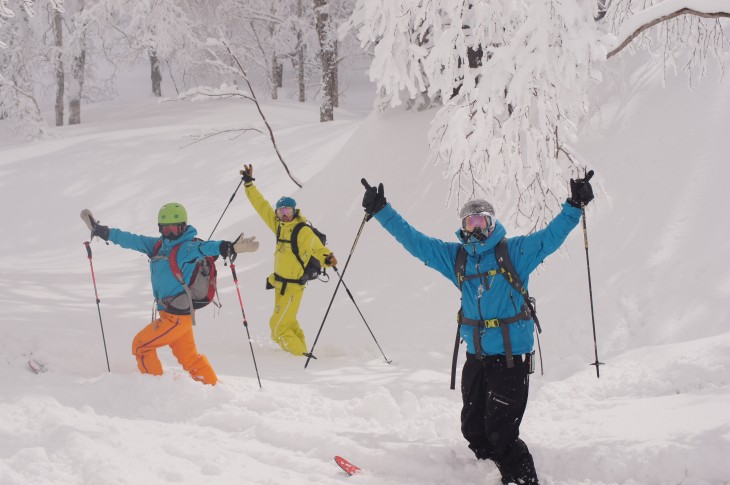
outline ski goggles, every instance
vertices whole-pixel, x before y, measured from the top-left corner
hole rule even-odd
[[[290,219],[294,217],[295,209],[292,207],[288,207],[284,206],[276,209],[276,214],[279,219],[283,219],[286,218]]]
[[[478,228],[485,234],[492,230],[494,226],[494,219],[490,214],[486,213],[469,214],[462,219],[462,229],[468,232],[472,232]]]
[[[165,237],[171,238],[177,237],[181,235],[185,231],[186,225],[185,223],[181,223],[177,224],[159,224],[159,232]]]

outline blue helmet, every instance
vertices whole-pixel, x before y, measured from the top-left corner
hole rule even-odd
[[[290,207],[295,208],[296,206],[296,202],[293,198],[286,196],[282,196],[276,203],[276,209],[278,209],[282,207]]]

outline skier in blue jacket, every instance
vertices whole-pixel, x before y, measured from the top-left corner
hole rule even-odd
[[[411,254],[452,281],[462,292],[459,334],[467,346],[466,361],[462,370],[461,389],[462,393],[461,430],[476,458],[493,460],[500,471],[503,483],[537,484],[538,480],[532,457],[526,445],[519,437],[519,427],[526,408],[534,342],[534,311],[520,292],[515,289],[501,273],[495,254],[495,248],[506,236],[506,229],[495,217],[494,208],[486,201],[477,199],[467,202],[460,211],[461,227],[456,233],[459,242],[448,242],[430,237],[416,230],[386,201],[382,182],[377,189],[363,180],[366,190],[362,204],[367,214],[373,217]],[[549,255],[557,250],[580,220],[581,208],[593,199],[593,191],[589,181],[593,174],[591,170],[583,179],[571,180],[571,197],[564,203],[561,211],[545,228],[530,235],[506,238],[507,252],[515,270],[526,291],[531,272]],[[457,277],[456,262],[460,248],[466,251],[463,279]]]
[[[205,355],[198,353],[193,334],[194,310],[190,289],[197,262],[208,256],[219,256],[233,259],[237,253],[257,251],[258,245],[255,236],[245,239],[242,234],[234,241],[203,241],[196,238],[197,230],[188,223],[187,213],[183,205],[173,202],[164,205],[158,212],[158,229],[161,237],[144,236],[101,225],[87,208],[81,212],[81,218],[93,235],[125,248],[141,252],[150,258],[150,266],[152,289],[159,316],[142,329],[134,338],[132,348],[140,372],[155,375],[163,375],[163,367],[157,355],[157,349],[163,346],[169,346],[173,354],[183,367],[193,378],[206,384],[215,385],[218,380],[217,376]],[[176,254],[174,258],[182,274],[185,286],[175,277],[171,267],[172,254],[176,247]]]

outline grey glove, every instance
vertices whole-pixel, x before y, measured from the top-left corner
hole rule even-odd
[[[100,223],[93,216],[90,210],[86,209],[81,211],[80,216],[83,222],[84,222],[91,232],[91,239],[93,236],[97,236],[106,241],[108,241],[109,237],[109,227],[98,224]]]
[[[230,258],[232,262],[238,253],[247,252],[252,252],[257,250],[259,245],[258,241],[255,240],[255,236],[248,238],[243,238],[244,234],[242,232],[234,242],[226,241],[221,241],[219,249],[220,255],[224,258]]]

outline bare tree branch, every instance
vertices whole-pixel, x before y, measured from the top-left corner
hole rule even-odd
[[[730,12],[716,12],[710,13],[702,12],[688,8],[682,8],[682,9],[655,19],[641,26],[625,39],[619,46],[612,50],[607,55],[607,60],[618,53],[630,43],[639,35],[646,30],[658,24],[676,17],[687,14],[707,18],[730,18]]]
[[[266,118],[256,97],[245,70],[236,56],[226,42],[222,42],[222,44],[236,64],[244,80],[248,86],[253,101],[268,131],[271,142],[276,153],[286,172],[292,181],[300,188],[304,186],[293,175],[283,158],[280,152],[272,129]]]
[[[234,140],[249,131],[254,131],[259,133],[263,135],[263,131],[262,133],[261,130],[254,128],[242,128],[238,129],[217,130],[204,135],[196,136],[194,141],[179,148],[181,149],[186,148],[202,141],[221,135],[228,133],[237,133],[237,135],[233,138]]]

